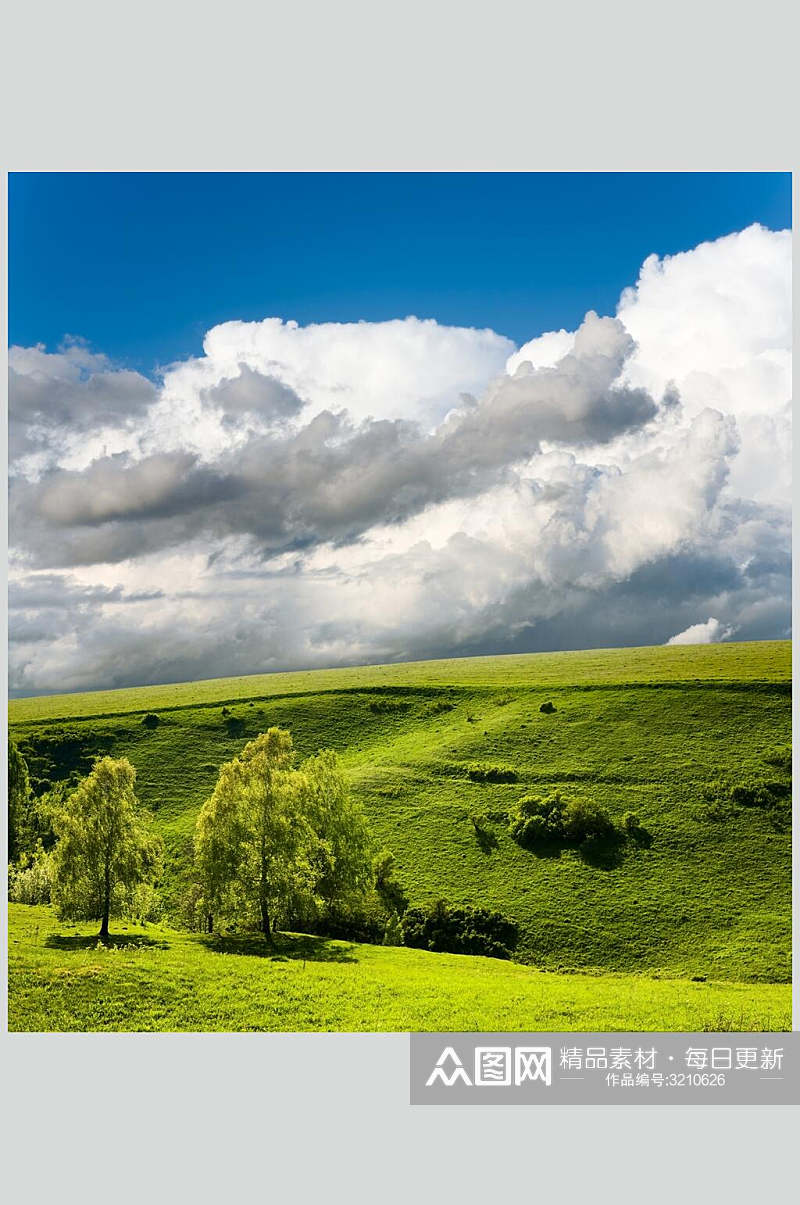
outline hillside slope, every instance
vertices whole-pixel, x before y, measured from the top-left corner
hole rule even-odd
[[[551,969],[579,968],[735,980],[786,981],[790,974],[790,842],[787,807],[716,806],[703,796],[706,783],[723,777],[734,784],[772,781],[782,798],[789,793],[790,643],[761,643],[532,655],[275,675],[12,702],[10,724],[39,785],[84,771],[98,751],[129,756],[138,770],[140,796],[154,811],[168,850],[167,902],[174,912],[190,862],[194,818],[216,779],[217,767],[251,737],[274,723],[290,728],[301,755],[327,745],[339,750],[379,842],[394,851],[399,877],[414,904],[437,898],[498,908],[521,924],[520,958]],[[628,810],[637,814],[645,839],[626,842],[616,858],[599,865],[568,849],[548,858],[523,850],[511,840],[501,814],[524,794],[555,790],[600,801],[618,821]],[[475,782],[475,771],[495,767],[516,782]],[[141,724],[146,712],[158,713],[157,728]],[[548,700],[557,708],[551,715],[538,710]]]

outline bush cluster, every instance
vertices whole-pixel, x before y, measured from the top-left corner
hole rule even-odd
[[[480,955],[499,958],[510,958],[518,940],[518,925],[498,912],[482,908],[464,907],[451,907],[442,899],[425,907],[412,907],[407,910],[401,920],[404,945],[409,947],[439,952]]]
[[[558,791],[547,797],[527,796],[521,799],[510,816],[509,831],[512,838],[525,848],[534,849],[572,845],[583,847],[590,846],[614,839],[618,834],[610,815],[601,805],[593,801],[581,798],[566,800]]]
[[[468,769],[468,775],[471,781],[483,783],[514,783],[518,781],[518,774],[510,768],[494,766],[488,767],[475,766]]]
[[[734,782],[724,779],[717,779],[706,784],[702,792],[709,805],[709,813],[714,817],[724,817],[726,805],[733,805],[739,807],[770,809],[774,807],[790,793],[789,785],[781,782],[749,780]]]
[[[284,919],[285,927],[332,939],[371,944],[383,944],[387,921],[386,913],[379,899],[373,894],[352,903],[339,903],[321,906],[312,913],[291,912]]]
[[[407,711],[410,705],[407,701],[400,701],[392,699],[380,698],[369,701],[369,711],[376,715],[393,714]]]

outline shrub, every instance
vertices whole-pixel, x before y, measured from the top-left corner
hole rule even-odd
[[[463,907],[451,907],[442,899],[428,906],[409,908],[402,919],[403,940],[406,946],[440,952],[481,955],[500,958],[510,958],[518,939],[518,925],[500,913],[481,908]]]
[[[542,844],[560,842],[564,835],[564,814],[565,804],[561,794],[557,792],[548,797],[527,796],[520,800],[515,810],[510,813],[509,832],[514,839],[526,847],[534,848]]]
[[[620,836],[608,812],[600,805],[590,800],[582,799],[565,800],[558,791],[548,797],[528,796],[522,799],[510,816],[509,831],[512,838],[525,848],[536,849],[566,845],[578,846],[590,854]]]
[[[587,841],[602,841],[614,836],[616,830],[609,813],[601,805],[586,799],[575,799],[568,803],[564,811],[563,827],[565,838],[569,841],[580,845]]]
[[[710,803],[709,815],[713,809],[719,812],[724,811],[725,804],[731,804],[737,807],[752,807],[769,809],[790,793],[789,785],[779,782],[769,782],[749,781],[733,783],[723,779],[717,779],[706,784],[702,790],[703,797]]]
[[[622,822],[622,826],[625,832],[630,835],[634,835],[641,827],[638,815],[632,812],[626,812],[623,817]]]
[[[540,713],[545,714],[552,714],[556,712],[556,707],[551,701],[547,701],[542,703],[539,709]]]
[[[148,713],[142,718],[141,722],[144,727],[151,730],[157,728],[160,722],[160,719],[158,715],[154,713]]]
[[[482,851],[487,854],[497,848],[498,844],[496,836],[487,826],[487,817],[483,815],[473,814],[470,818],[478,844]]]
[[[382,944],[386,928],[386,912],[375,892],[355,901],[332,904],[307,911],[292,911],[285,916],[285,927],[329,938],[369,944]]]
[[[512,769],[505,767],[487,767],[475,766],[468,769],[468,775],[471,781],[483,783],[513,783],[518,781],[518,774]]]
[[[379,698],[369,702],[369,709],[372,713],[377,715],[401,713],[408,710],[410,704],[406,701],[399,701],[391,699]]]
[[[12,902],[30,905],[51,903],[52,886],[52,862],[51,855],[45,851],[39,840],[33,854],[23,853],[17,862],[9,866],[9,882],[8,897]]]

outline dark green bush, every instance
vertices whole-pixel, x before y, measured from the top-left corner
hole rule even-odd
[[[158,715],[154,713],[148,713],[141,720],[142,725],[148,729],[154,729],[160,724],[160,719]]]
[[[595,841],[602,841],[614,836],[616,829],[608,812],[599,804],[587,799],[574,799],[567,804],[563,816],[563,830],[566,841],[580,845],[588,840]]]
[[[505,767],[487,767],[475,766],[468,769],[468,775],[471,781],[475,782],[498,783],[513,783],[518,781],[518,774],[512,769]]]
[[[706,784],[702,790],[703,797],[710,803],[709,812],[714,811],[718,813],[724,811],[726,804],[741,807],[771,809],[792,793],[789,784],[777,781],[762,781],[752,780],[733,783],[723,779],[717,779]]]
[[[551,701],[547,701],[542,703],[539,709],[540,713],[545,714],[552,714],[556,712],[556,707]]]
[[[536,850],[566,846],[576,846],[587,852],[595,852],[599,846],[617,842],[620,836],[609,813],[600,805],[591,800],[579,798],[566,801],[558,791],[547,797],[529,796],[522,798],[510,816],[509,831],[512,838],[525,848]]]
[[[403,941],[406,946],[440,952],[480,955],[499,958],[510,958],[518,940],[518,925],[500,913],[486,909],[469,907],[451,907],[442,899],[428,906],[409,908],[402,918]]]
[[[333,939],[370,944],[382,944],[387,922],[387,914],[374,891],[357,903],[330,905],[311,912],[299,912],[289,915],[284,923],[286,928]]]
[[[410,704],[406,701],[400,701],[382,698],[378,698],[370,701],[369,706],[369,710],[374,714],[380,715],[401,713],[409,709]]]
[[[527,796],[520,800],[515,809],[510,815],[509,830],[511,837],[525,848],[535,849],[550,845],[560,844],[564,838],[564,816],[566,804],[559,792],[547,797]]]

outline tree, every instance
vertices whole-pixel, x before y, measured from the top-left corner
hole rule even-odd
[[[315,874],[314,893],[322,903],[329,906],[346,903],[355,896],[361,896],[373,886],[372,842],[363,808],[350,796],[347,781],[335,752],[329,748],[306,760],[300,769],[304,779],[304,801],[307,819],[316,837],[316,846],[312,859]]]
[[[9,740],[8,745],[8,853],[9,861],[13,863],[25,847],[28,811],[31,792],[27,764],[14,741]]]
[[[140,804],[135,794],[135,769],[126,758],[116,759],[105,757],[96,762],[91,772],[68,797],[53,817],[53,828],[58,840],[53,853],[53,892],[60,918],[101,920],[100,939],[109,939],[109,918],[134,909],[137,889],[154,881],[159,871],[162,848],[161,840],[152,832],[150,815]]]
[[[294,754],[290,733],[278,728],[271,728],[247,744],[240,754],[222,766],[213,792],[201,810],[196,826],[196,857],[207,913],[225,912],[257,918],[266,939],[271,940],[273,912],[290,897],[311,886],[313,875],[310,860],[312,834],[300,807],[301,781],[293,768]]]
[[[363,813],[351,800],[334,752],[325,750],[295,769],[295,755],[290,732],[272,727],[247,744],[239,755],[221,767],[213,795],[205,802],[197,822],[195,849],[205,911],[210,917],[218,912],[258,923],[266,939],[271,942],[276,916],[348,899],[371,885],[369,838]]]

